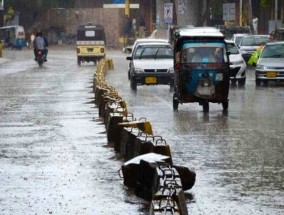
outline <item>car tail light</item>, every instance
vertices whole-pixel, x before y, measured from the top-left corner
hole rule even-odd
[[[101,48],[100,51],[102,53],[104,53],[104,48]]]
[[[80,48],[77,48],[77,53],[80,53]]]

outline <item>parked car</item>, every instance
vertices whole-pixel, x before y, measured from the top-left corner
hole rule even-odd
[[[133,57],[133,52],[137,46],[138,44],[145,43],[154,43],[158,42],[162,43],[169,44],[168,40],[164,39],[152,38],[142,38],[135,40],[135,41],[133,45],[128,47],[128,51],[126,52],[130,52],[131,57]],[[128,77],[129,81],[130,79],[130,72],[131,68],[131,64],[129,61]]]
[[[265,46],[257,62],[255,73],[255,76],[256,86],[260,86],[262,81],[265,85],[269,81],[284,81],[284,42],[270,42],[265,45]]]
[[[247,35],[242,38],[238,46],[245,61],[248,62],[252,54],[256,51],[259,46],[264,44],[268,42],[270,37],[269,35]]]
[[[248,35],[249,34],[241,33],[236,33],[235,35],[234,33],[231,39],[237,46],[239,45],[241,40],[244,36]]]
[[[230,53],[229,57],[230,63],[230,69],[229,73],[230,79],[232,84],[236,84],[236,82],[238,82],[238,86],[242,88],[245,84],[246,80],[246,71],[247,67],[246,63],[243,58],[240,51],[234,42],[229,40],[226,40],[227,48]]]
[[[137,90],[137,85],[159,85],[161,84],[170,85],[171,89],[174,85],[174,80],[173,57],[173,50],[172,46],[168,43],[159,42],[151,43],[142,43],[138,44],[134,50],[132,55],[125,58],[130,61],[130,74],[129,72],[130,80],[130,86],[132,90]]]

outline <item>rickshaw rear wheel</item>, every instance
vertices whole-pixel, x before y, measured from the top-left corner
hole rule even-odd
[[[202,107],[203,105],[203,111],[204,113],[208,113],[209,111],[209,102],[203,102]]]
[[[173,108],[174,110],[178,110],[179,101],[176,99],[176,95],[174,92],[173,99]]]
[[[227,101],[222,103],[223,111],[227,111],[228,109],[229,102]]]

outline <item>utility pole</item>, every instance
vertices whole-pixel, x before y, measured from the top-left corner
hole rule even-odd
[[[129,17],[130,13],[130,0],[125,0],[125,15],[128,15]]]
[[[278,0],[275,0],[275,23],[274,28],[275,26],[274,30],[276,30],[277,26],[277,21],[278,15],[277,17],[278,13]]]
[[[242,9],[243,5],[242,7],[242,0],[240,0],[239,5],[239,15],[240,13],[239,18],[239,26],[242,27],[243,12]]]

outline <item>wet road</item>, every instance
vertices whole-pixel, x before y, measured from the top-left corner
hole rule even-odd
[[[44,64],[43,68],[39,68],[33,59],[31,50],[14,51],[4,50],[4,58],[10,60],[4,64],[0,64],[0,112],[1,116],[0,121],[0,215],[47,214],[75,214],[92,215],[96,214],[109,215],[115,214],[117,215],[126,214],[136,215],[141,208],[145,207],[132,193],[128,194],[118,173],[123,161],[116,159],[114,151],[107,147],[107,143],[104,125],[98,118],[98,110],[92,102],[94,98],[92,91],[92,80],[95,69],[94,64],[88,64],[77,68],[75,49],[67,48],[62,49],[50,48],[48,63]]]
[[[98,214],[102,215],[147,214],[147,205],[124,187],[117,173],[123,161],[117,159],[112,148],[108,148],[104,126],[98,116],[98,109],[94,107],[91,83],[95,67],[90,63],[78,68],[76,62],[75,50],[70,48],[54,48],[50,50],[49,61],[40,69],[32,59],[32,54],[30,50],[4,52],[4,58],[17,59],[0,65],[0,114],[0,159],[1,163],[0,176],[0,214]],[[154,133],[163,137],[171,147],[174,163],[186,166],[198,173],[195,186],[187,192],[187,206],[190,214],[251,214],[284,214],[284,208],[284,135],[283,131],[284,123],[283,103],[284,99],[284,86],[271,86],[264,88],[255,88],[253,71],[248,72],[248,79],[245,88],[230,88],[230,96],[229,111],[227,115],[222,114],[221,105],[211,104],[209,115],[204,115],[201,107],[196,104],[182,104],[176,113],[172,108],[172,93],[167,86],[138,86],[137,94],[132,92],[127,77],[127,63],[124,52],[110,50],[108,57],[113,59],[115,70],[109,72],[107,77],[109,85],[113,85],[126,101],[129,111],[133,112],[136,118],[145,117],[151,121]]]
[[[284,87],[270,83],[268,87],[255,88],[254,70],[249,70],[245,88],[230,87],[230,95],[229,110],[227,115],[222,114],[222,106],[210,103],[210,111],[208,115],[203,114],[202,107],[197,104],[187,104],[179,105],[179,109],[176,113],[172,107],[172,94],[169,90],[169,86],[138,86],[137,93],[133,93],[127,80],[127,67],[124,60],[125,56],[116,56],[114,63],[116,67],[115,72],[109,74],[109,83],[117,89],[126,100],[128,109],[138,118],[145,117],[151,121],[155,134],[163,136],[171,147],[174,163],[186,166],[196,171],[197,175],[196,183],[192,190],[188,190],[188,209],[190,214],[248,214],[284,214],[284,135],[283,131],[284,125],[284,113],[283,109],[284,93]]]

